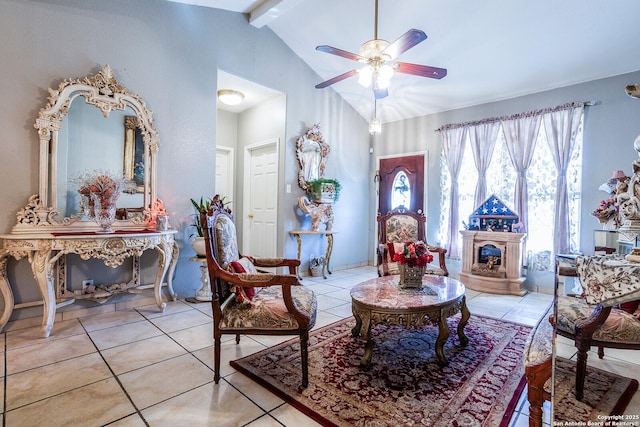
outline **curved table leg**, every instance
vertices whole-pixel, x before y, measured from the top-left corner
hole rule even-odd
[[[165,242],[161,242],[156,248],[159,254],[159,263],[154,284],[154,293],[157,305],[161,312],[165,311],[166,305],[162,299],[162,286],[163,280],[172,261],[172,256],[173,248]]]
[[[359,366],[365,370],[369,368],[371,361],[374,344],[371,334],[372,325],[371,318],[371,311],[359,311],[360,321],[355,321],[360,324],[360,335],[362,340],[365,341],[364,353]]]
[[[172,243],[172,247],[171,260],[166,275],[167,288],[171,297],[173,301],[177,301],[177,294],[174,292],[172,284],[174,274],[178,259],[179,255],[179,248],[177,242],[174,240]]]
[[[328,279],[327,278],[325,274],[325,267],[326,269],[327,273],[332,274],[331,270],[330,269],[330,260],[332,251],[333,243],[333,235],[331,234],[326,234],[327,240],[327,250],[325,256],[325,264],[323,264],[322,274],[324,279]]]
[[[443,348],[449,336],[449,330],[447,322],[446,317],[441,311],[438,322],[439,330],[438,336],[436,342],[436,354],[438,361],[439,365],[443,367],[448,365],[448,361],[444,353],[444,349]]]
[[[31,263],[32,272],[35,278],[43,299],[43,312],[42,329],[43,337],[49,337],[54,325],[56,306],[56,298],[52,275],[51,274],[52,270],[50,261],[51,257],[51,252],[48,248],[35,251]]]
[[[0,332],[8,322],[13,311],[15,302],[11,287],[7,275],[7,264],[9,257],[5,252],[0,255],[0,291],[4,304],[4,309],[0,318]]]
[[[352,305],[352,312],[356,322],[355,326],[352,329],[352,337],[356,337],[360,336],[362,324],[362,319],[359,312],[353,306],[353,302]]]
[[[295,236],[297,243],[297,259],[300,260],[301,254],[301,238],[299,234],[295,234]],[[296,269],[296,275],[299,280],[303,280],[301,275],[299,266],[297,266]]]
[[[457,327],[457,332],[461,345],[466,346],[469,340],[468,339],[464,332],[464,328],[468,322],[470,317],[470,313],[467,307],[466,302],[466,296],[462,296],[461,313],[461,319]]]

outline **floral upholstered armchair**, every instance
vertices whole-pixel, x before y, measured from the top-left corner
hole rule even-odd
[[[300,339],[302,370],[301,381],[304,388],[308,385],[308,339],[309,331],[316,323],[317,302],[313,291],[301,285],[294,272],[301,261],[294,259],[274,258],[264,259],[239,256],[236,234],[236,230],[231,213],[225,209],[220,201],[214,198],[208,211],[203,211],[200,220],[204,232],[207,264],[212,290],[213,327],[214,343],[214,380],[217,385],[220,378],[220,355],[222,334],[232,334],[236,336],[236,343],[239,343],[241,334],[263,335],[298,335]],[[288,267],[288,274],[260,273],[258,267]],[[223,291],[226,285],[232,293],[225,298]]]
[[[378,236],[377,259],[378,272],[379,276],[394,275],[399,274],[399,269],[397,263],[392,258],[393,254],[390,250],[390,244],[396,243],[413,242],[421,241],[426,243],[425,228],[426,217],[421,213],[412,212],[402,206],[390,211],[384,215],[378,215],[377,219],[378,225]],[[437,275],[448,276],[448,272],[445,261],[446,249],[427,244],[428,250],[434,254],[434,259],[438,261],[437,265],[429,264],[424,274],[433,274]]]
[[[580,281],[584,294],[579,297],[558,297],[556,330],[559,335],[572,339],[577,349],[575,394],[578,400],[582,400],[584,393],[585,377],[587,370],[587,353],[591,347],[597,347],[599,359],[604,357],[604,348],[640,349],[640,311],[636,302],[629,308],[626,303],[640,300],[640,264],[627,261],[620,255],[576,257],[576,274]]]

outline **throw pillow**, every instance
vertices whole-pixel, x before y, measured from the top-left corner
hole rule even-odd
[[[640,300],[635,300],[637,301],[631,301],[623,303],[620,304],[620,308],[630,314],[634,315],[640,304]],[[638,317],[640,321],[640,314]]]
[[[229,264],[231,272],[238,273],[244,273],[253,274],[258,273],[250,259],[246,257],[243,257],[237,261],[233,261]],[[255,295],[255,289],[252,287],[242,287],[236,286],[231,290],[237,294],[236,300],[241,303],[249,304],[250,305]]]

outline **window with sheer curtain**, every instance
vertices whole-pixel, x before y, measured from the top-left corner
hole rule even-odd
[[[552,270],[554,234],[554,214],[556,194],[556,169],[545,129],[543,120],[540,126],[531,164],[527,171],[528,191],[528,206],[527,237],[526,245],[528,268],[538,270]],[[507,151],[504,132],[501,126],[489,166],[486,173],[486,195],[496,194],[507,206],[514,209],[514,191],[517,175]],[[582,146],[582,121],[580,121],[566,175],[567,179],[569,214],[569,230],[570,250],[577,251],[579,246],[580,218]],[[471,214],[477,207],[474,202],[478,173],[474,163],[472,151],[467,135],[458,181],[458,215],[461,230]],[[439,242],[446,242],[449,237],[449,214],[451,182],[444,153],[441,157],[441,180],[442,192]],[[462,237],[458,236],[458,247],[462,246]]]

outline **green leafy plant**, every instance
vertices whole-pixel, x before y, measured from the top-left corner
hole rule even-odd
[[[196,228],[196,233],[192,234],[190,237],[197,235],[199,237],[204,237],[204,231],[201,225],[201,212],[210,208],[212,203],[219,201],[222,205],[224,207],[230,204],[232,202],[225,196],[221,196],[217,195],[212,198],[207,199],[200,197],[199,201],[195,199],[190,199],[192,204],[194,207],[196,212],[193,216],[194,221],[191,225]],[[228,208],[225,208],[229,213],[232,211]]]
[[[338,201],[342,187],[337,179],[330,178],[326,178],[322,177],[314,180],[306,181],[307,189],[307,193],[314,198],[319,199],[322,191],[323,186],[327,186],[324,184],[328,184],[328,187],[332,189],[335,194],[334,201]]]

